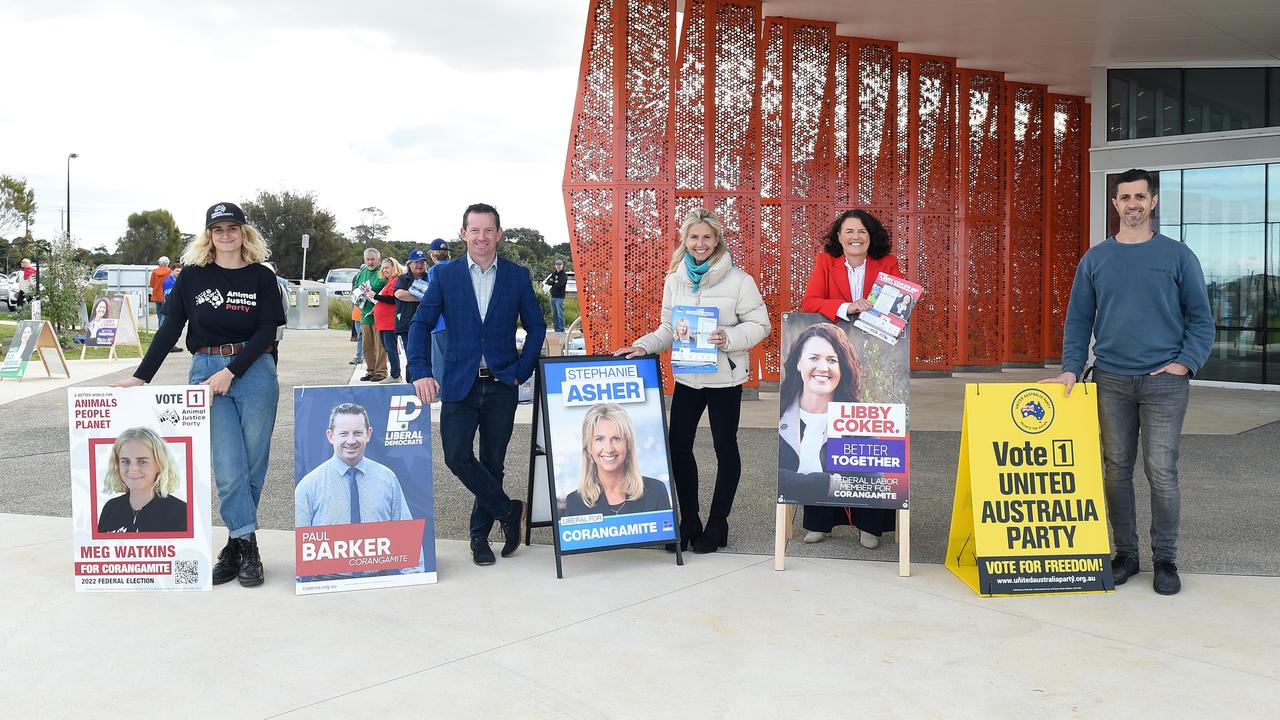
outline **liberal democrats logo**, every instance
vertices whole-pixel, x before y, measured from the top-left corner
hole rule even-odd
[[[410,429],[410,423],[418,418],[422,414],[423,405],[416,395],[397,395],[390,398],[387,427],[384,437],[384,446],[422,445],[424,441],[422,429]]]
[[[1014,398],[1011,407],[1012,418],[1015,424],[1025,432],[1032,434],[1038,434],[1049,428],[1053,421],[1055,412],[1052,401],[1044,391],[1033,388],[1020,391]]]

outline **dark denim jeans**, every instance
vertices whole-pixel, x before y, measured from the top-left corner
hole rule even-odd
[[[242,376],[234,379],[226,396],[214,395],[212,400],[210,438],[213,472],[219,499],[221,517],[232,538],[245,537],[257,529],[257,511],[268,465],[270,445],[276,417],[279,388],[275,363],[269,354],[262,354]],[[236,358],[195,353],[189,373],[189,383],[198,384],[227,366]]]
[[[1154,560],[1176,561],[1180,513],[1180,493],[1177,467],[1181,431],[1188,402],[1189,377],[1170,374],[1126,376],[1095,370],[1104,465],[1104,482],[1109,518],[1116,550],[1138,556],[1138,543],[1133,475],[1138,445],[1141,440],[1144,466],[1151,493],[1151,540]]]
[[[397,333],[393,330],[384,330],[379,332],[382,343],[387,355],[390,366],[390,375],[393,379],[397,379],[401,378],[400,364],[400,356],[397,344]]]
[[[491,532],[494,520],[504,518],[512,511],[512,502],[503,489],[504,462],[508,443],[513,430],[518,391],[515,386],[485,378],[476,380],[467,396],[461,401],[442,403],[440,418],[441,441],[446,465],[475,496],[470,522],[470,538],[486,538]],[[478,430],[479,434],[479,461],[473,451],[473,444]]]
[[[552,313],[554,331],[562,333],[565,329],[565,317],[564,312],[565,298],[561,298],[551,297],[550,302]]]

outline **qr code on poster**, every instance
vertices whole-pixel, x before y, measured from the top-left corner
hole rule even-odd
[[[199,582],[198,561],[194,560],[178,560],[174,562],[174,581],[176,585],[196,584]]]

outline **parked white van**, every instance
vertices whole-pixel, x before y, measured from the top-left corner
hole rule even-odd
[[[150,273],[158,266],[154,265],[104,264],[98,266],[91,277],[89,282],[105,285],[106,290],[114,292],[133,292],[144,290],[149,294],[150,290]]]

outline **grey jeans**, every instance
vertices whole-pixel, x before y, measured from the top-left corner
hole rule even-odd
[[[1145,472],[1150,486],[1152,517],[1150,533],[1154,560],[1176,561],[1180,513],[1180,493],[1177,467],[1181,431],[1188,402],[1189,377],[1170,374],[1126,376],[1095,370],[1104,465],[1104,484],[1109,517],[1116,551],[1138,556],[1138,541],[1133,476],[1138,444],[1141,439]]]

